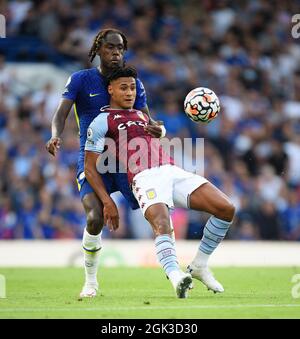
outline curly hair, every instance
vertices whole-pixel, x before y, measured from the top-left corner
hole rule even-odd
[[[108,34],[112,33],[119,34],[122,38],[123,40],[124,50],[127,50],[127,44],[128,44],[126,36],[120,31],[116,29],[110,28],[106,29],[104,29],[100,31],[99,32],[94,39],[94,40],[93,44],[90,50],[88,55],[91,63],[95,57],[98,50]]]

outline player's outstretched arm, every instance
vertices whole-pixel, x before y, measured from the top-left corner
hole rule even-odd
[[[152,136],[156,138],[161,138],[165,136],[166,132],[163,121],[156,121],[151,117],[149,109],[147,105],[141,110],[141,111],[146,114],[149,118],[149,126],[148,124],[145,128],[145,131],[149,133]]]
[[[104,224],[108,226],[110,230],[117,230],[119,226],[119,217],[118,210],[114,202],[106,190],[105,186],[102,179],[97,170],[96,167],[97,160],[100,154],[95,152],[89,151],[85,151],[84,171],[86,178],[96,194],[101,201],[104,207],[103,208]]]
[[[60,137],[64,129],[65,123],[65,122],[73,104],[73,101],[69,99],[64,98],[62,99],[61,99],[52,119],[52,126],[51,124],[52,135],[51,139],[47,142],[46,147],[47,151],[54,156],[55,156],[61,144],[61,139]]]

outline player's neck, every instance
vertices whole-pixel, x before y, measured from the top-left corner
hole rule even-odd
[[[108,72],[104,73],[106,72],[102,70],[104,69],[104,70],[106,69],[102,67],[104,66],[99,65],[97,68],[100,74],[105,76],[107,73]]]
[[[133,109],[134,108],[126,108],[116,105],[111,106],[110,104],[109,109],[112,110],[128,110],[129,111]]]
[[[102,65],[101,65],[97,67],[101,75],[102,74],[104,76],[106,76],[111,73],[112,69],[106,67]]]
[[[128,108],[126,108],[122,107],[116,103],[112,101],[111,100],[109,107],[109,109],[114,110],[132,110],[133,108],[134,107]]]

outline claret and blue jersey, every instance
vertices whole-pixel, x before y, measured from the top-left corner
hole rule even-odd
[[[99,72],[98,68],[92,68],[78,71],[72,74],[68,80],[62,97],[74,101],[74,110],[77,123],[79,128],[80,142],[80,149],[77,168],[77,180],[80,192],[81,199],[88,193],[93,192],[92,188],[88,183],[84,175],[84,151],[87,134],[87,129],[91,122],[101,113],[100,109],[104,106],[109,105],[110,97],[107,88],[107,82],[104,76]],[[123,173],[115,174],[108,174],[102,175],[103,180],[109,193],[120,191],[125,195],[128,193],[126,197],[134,208],[139,208],[129,188],[127,175]],[[136,82],[137,94],[134,108],[139,109],[146,107],[146,95],[145,90],[141,81],[137,78]]]
[[[131,184],[135,175],[147,169],[168,164],[174,165],[174,160],[164,150],[158,138],[153,138],[144,128],[149,122],[149,117],[140,111],[133,109],[119,109],[107,108],[105,113],[97,116],[88,128],[87,139],[85,150],[100,154],[106,150],[109,157],[110,153],[109,147],[105,148],[105,142],[109,139],[114,142],[113,152],[113,156],[121,169],[127,173],[128,180]],[[116,171],[119,171],[118,166],[116,166]],[[102,169],[107,171],[106,166]]]

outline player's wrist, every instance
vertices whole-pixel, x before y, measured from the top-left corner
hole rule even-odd
[[[102,198],[102,202],[104,206],[105,207],[110,206],[115,203],[114,202],[109,196],[107,197]]]

